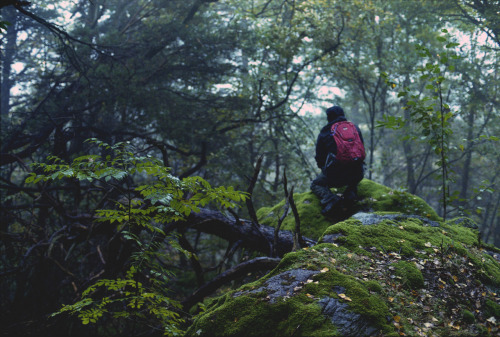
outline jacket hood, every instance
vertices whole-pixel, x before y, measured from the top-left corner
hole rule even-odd
[[[345,118],[345,115],[343,109],[339,106],[333,106],[329,108],[326,111],[328,122],[331,122],[338,119],[342,117]]]

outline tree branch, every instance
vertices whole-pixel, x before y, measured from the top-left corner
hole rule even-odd
[[[187,311],[195,304],[202,301],[204,297],[210,295],[220,287],[225,284],[240,277],[244,276],[250,272],[253,272],[263,270],[270,270],[277,266],[281,259],[279,258],[260,257],[244,262],[224,272],[205,284],[196,291],[188,298],[182,302],[184,310]]]
[[[165,228],[165,232],[170,232],[174,230],[183,230],[187,228],[192,228],[206,233],[215,235],[228,241],[233,242],[241,240],[241,247],[254,251],[269,254],[269,242],[273,242],[274,236],[274,228],[269,226],[259,225],[259,231],[254,227],[251,221],[247,220],[230,218],[225,216],[220,211],[214,211],[202,208],[198,213],[192,213],[185,221],[167,224]],[[281,230],[278,234],[276,249],[277,256],[281,257],[285,254],[292,251],[293,247],[293,233],[287,230]],[[308,238],[304,238],[304,242],[305,246],[311,246],[317,242]]]

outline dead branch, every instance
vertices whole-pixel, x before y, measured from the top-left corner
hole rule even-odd
[[[185,221],[166,224],[165,229],[166,233],[176,230],[182,231],[188,228],[192,228],[208,234],[212,234],[231,242],[236,242],[241,240],[241,247],[253,251],[269,254],[269,243],[274,241],[274,228],[269,226],[260,225],[258,231],[251,221],[229,217],[220,212],[201,208],[200,212],[192,213]],[[276,256],[280,257],[293,250],[293,233],[287,230],[281,230],[278,234],[278,238],[276,244]],[[304,246],[311,246],[317,243],[313,240],[304,238]]]
[[[289,195],[288,198],[294,216],[295,222],[295,228],[293,240],[294,242],[293,252],[301,248],[303,243],[303,240],[300,231],[300,219],[293,197],[293,193],[294,187],[292,187]]]
[[[282,259],[279,258],[260,257],[244,262],[224,272],[205,284],[196,291],[188,298],[182,302],[184,310],[187,311],[195,304],[203,300],[203,298],[213,293],[220,287],[228,282],[243,276],[251,272],[274,269]]]
[[[282,224],[288,213],[289,207],[288,191],[287,186],[287,182],[286,169],[285,167],[283,179],[284,186],[285,200],[285,204],[283,212],[283,214],[278,220],[277,226],[275,227],[274,234],[273,255],[271,256],[276,256],[276,245],[277,247],[278,234]]]

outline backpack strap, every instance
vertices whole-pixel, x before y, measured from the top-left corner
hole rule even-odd
[[[339,122],[338,122],[334,124],[335,128],[332,130],[331,131],[331,135],[334,136],[336,134],[337,128],[339,124]]]

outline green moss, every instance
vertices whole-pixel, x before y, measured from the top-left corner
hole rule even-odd
[[[312,238],[319,238],[318,245],[285,255],[278,266],[265,276],[256,281],[240,287],[237,297],[235,291],[227,293],[209,302],[206,311],[198,315],[186,335],[219,335],[223,336],[250,335],[276,335],[338,336],[340,331],[322,313],[320,301],[326,298],[335,298],[348,305],[349,310],[359,314],[385,336],[395,336],[402,331],[386,319],[402,309],[402,301],[392,301],[397,296],[409,303],[415,299],[404,296],[411,296],[424,286],[424,277],[415,264],[403,260],[452,259],[467,261],[476,283],[486,282],[500,288],[500,264],[482,249],[474,223],[464,218],[456,218],[444,223],[430,207],[419,198],[404,192],[395,191],[365,179],[359,186],[359,195],[364,199],[355,207],[365,212],[375,212],[382,221],[372,225],[365,225],[359,220],[352,218],[333,224],[320,213],[319,199],[310,192],[295,195],[295,200],[300,214],[302,235]],[[298,286],[293,285],[294,279],[279,278],[282,287],[289,286],[291,294],[271,299],[272,294],[264,285],[271,277],[296,269],[300,269],[311,277]],[[282,213],[284,200],[279,205],[259,210],[257,215],[263,224],[275,226]],[[392,264],[396,278],[390,281],[395,288],[384,287],[387,282],[381,268]],[[500,313],[500,305],[487,299],[485,311],[488,315],[498,317]],[[462,310],[462,321],[468,325],[476,322],[473,313]],[[295,224],[293,216],[288,214],[283,224],[282,229],[294,230]],[[446,327],[436,330],[442,335],[454,333]],[[404,317],[412,317],[410,308]],[[411,291],[401,290],[401,285]]]
[[[421,250],[429,252],[435,251],[435,249],[443,250],[452,247],[456,251],[466,255],[467,251],[461,242],[465,241],[465,244],[471,244],[474,240],[475,233],[473,229],[457,226],[452,226],[436,227],[424,226],[420,219],[409,219],[399,221],[385,220],[378,224],[372,225],[361,225],[359,221],[347,220],[328,227],[318,241],[323,242],[328,235],[343,234],[335,240],[336,242],[354,252],[362,253],[365,248],[373,247],[386,252],[397,252],[404,256],[415,256],[417,250]]]
[[[230,294],[224,296],[224,301],[214,308],[198,316],[193,324],[188,330],[186,336],[281,336],[285,335],[330,336],[337,336],[335,327],[324,318],[321,313],[321,307],[307,297],[300,296],[272,304],[266,301],[265,296],[260,298],[244,295],[233,298]]]
[[[487,299],[485,303],[485,314],[488,316],[500,317],[500,305],[489,299]]]
[[[372,292],[381,293],[383,289],[379,282],[375,280],[367,280],[369,281],[365,281],[364,284],[367,289]]]
[[[262,336],[303,335],[307,331],[307,335],[316,336],[327,335],[326,331],[335,333],[335,327],[324,320],[321,314],[321,308],[312,302],[306,303],[296,300],[291,300],[270,305],[265,299],[246,296],[241,296],[234,298],[226,294],[224,302],[215,309],[199,315],[194,323],[188,330],[186,336]]]
[[[317,239],[330,224],[331,226],[331,221],[325,217],[321,215],[321,207],[319,199],[311,192],[305,192],[307,193],[294,194],[294,199],[299,215],[301,226],[301,234],[310,238]],[[260,223],[270,226],[276,227],[279,219],[283,214],[285,202],[283,199],[281,202],[273,207],[265,207],[258,210],[257,215]],[[293,231],[295,227],[295,219],[290,211],[284,220],[281,226],[281,229]]]
[[[319,284],[312,284],[308,285],[307,291],[316,296],[322,297],[323,296],[338,297],[338,294],[334,293],[332,295],[331,287],[334,286],[345,288],[345,295],[351,299],[349,306],[350,310],[362,315],[375,325],[383,330],[388,331],[393,330],[387,325],[385,317],[389,316],[389,311],[385,301],[381,299],[378,295],[374,295],[370,294],[364,284],[354,277],[340,273],[336,270],[329,270],[328,272],[320,273],[313,278]],[[321,286],[322,285],[330,285],[329,287]],[[315,285],[318,289],[312,289]]]
[[[401,282],[403,286],[411,290],[414,289],[420,289],[424,287],[424,279],[421,271],[417,268],[415,264],[405,261],[400,261],[393,264],[395,271],[395,275],[402,278]]]
[[[462,318],[465,323],[471,324],[475,322],[475,317],[473,313],[467,310],[463,310],[462,314]]]
[[[494,258],[489,255],[485,253],[482,256],[481,263],[479,264],[484,272],[486,278],[482,280],[486,283],[490,284],[497,288],[500,288],[500,265]]]
[[[275,303],[270,303],[265,291],[256,293],[245,293],[233,298],[234,292],[228,293],[214,301],[208,306],[207,311],[197,316],[193,324],[187,332],[187,336],[200,335],[234,336],[238,335],[265,335],[273,336],[296,335],[319,336],[337,336],[337,330],[330,320],[325,318],[321,311],[321,306],[318,302],[324,297],[340,298],[338,293],[334,289],[343,288],[350,301],[346,302],[350,310],[364,316],[370,324],[389,334],[393,332],[393,328],[387,323],[386,317],[390,316],[388,308],[384,300],[376,294],[370,293],[365,283],[351,276],[343,274],[335,269],[336,260],[331,257],[345,254],[345,249],[340,249],[328,244],[324,244],[314,247],[287,254],[277,268],[267,275],[256,282],[241,287],[238,291],[243,292],[261,287],[271,277],[292,269],[311,269],[317,272],[308,283],[287,298],[278,299]]]
[[[382,212],[396,212],[404,214],[413,214],[422,216],[431,220],[439,220],[441,219],[433,209],[420,198],[405,192],[396,191],[367,179],[363,179],[358,186],[358,194],[361,200],[355,207],[354,211],[364,210]],[[304,236],[314,239],[320,238],[326,228],[332,224],[331,220],[321,214],[321,207],[319,198],[315,196],[312,192],[294,193],[294,200],[298,211],[301,224],[301,231]],[[262,224],[274,227],[278,224],[278,220],[283,214],[283,210],[285,203],[283,199],[280,203],[272,207],[265,207],[258,210],[257,215],[259,220]],[[293,231],[295,227],[295,220],[290,211],[281,225],[281,229]],[[341,193],[343,189],[331,189],[335,193]]]
[[[367,179],[364,179],[358,186],[358,194],[363,199],[360,204],[363,206],[368,206],[374,211],[396,212],[406,214],[413,214],[418,215],[437,221],[442,220],[432,208],[421,198],[406,192],[394,190],[382,185]]]
[[[462,226],[461,224],[457,224],[451,221],[446,222],[441,224],[441,228],[445,231],[447,231],[450,237],[459,242],[466,245],[471,246],[477,245],[478,241],[478,233],[475,229],[468,227]]]

